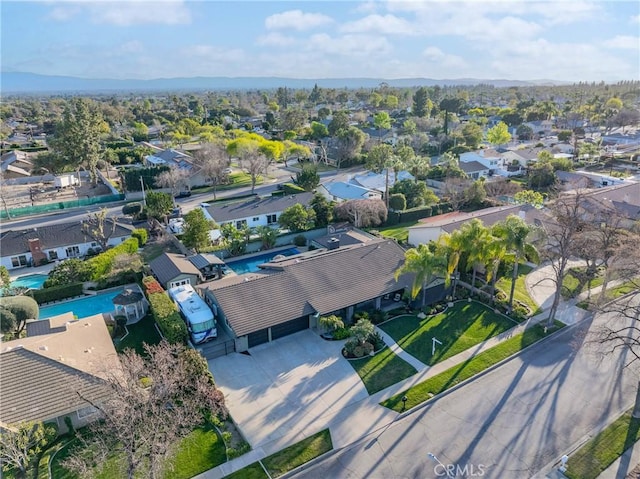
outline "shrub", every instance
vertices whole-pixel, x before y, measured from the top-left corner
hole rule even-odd
[[[372,322],[377,325],[385,321],[389,318],[389,316],[388,312],[378,309],[374,311],[373,311],[370,316]]]
[[[295,246],[303,247],[306,246],[307,242],[307,240],[305,236],[303,235],[298,235],[294,237],[293,242]]]
[[[141,203],[135,202],[134,203],[130,203],[123,206],[122,210],[122,214],[126,216],[135,216],[139,215],[142,211],[143,210],[143,206]]]
[[[355,313],[354,313],[353,317],[355,322],[357,322],[361,319],[369,320],[369,313],[366,311],[359,311]]]
[[[186,343],[188,338],[188,333],[187,328],[178,311],[176,306],[170,298],[164,293],[154,293],[147,296],[148,298],[153,317],[166,340],[170,343]]]
[[[349,338],[351,334],[348,328],[339,328],[333,331],[333,338],[336,340],[341,340]]]
[[[378,331],[374,331],[374,333],[370,335],[367,341],[367,343],[368,343],[372,344],[374,352],[379,350],[385,346],[385,343],[382,337]]]
[[[64,284],[38,290],[31,290],[29,294],[39,304],[47,303],[53,301],[78,296],[83,294],[83,282],[74,282],[76,283]]]
[[[405,195],[401,193],[397,193],[389,195],[389,206],[391,210],[398,211],[402,211],[406,209],[407,205],[407,201]]]
[[[52,287],[79,282],[89,281],[93,275],[92,265],[89,262],[74,258],[66,260],[57,265],[51,270],[47,279],[42,286],[46,289]]]
[[[155,293],[160,293],[165,292],[163,288],[157,280],[152,276],[146,276],[142,279],[142,283],[145,289],[145,292],[148,296]]]
[[[137,239],[139,248],[143,247],[147,242],[148,238],[148,233],[146,229],[142,228],[137,228],[132,231],[132,232],[131,236],[136,239]]]
[[[116,256],[125,253],[132,254],[138,252],[138,239],[134,238],[129,238],[120,244],[96,256],[85,262],[90,265],[91,273],[91,279],[96,281],[100,279],[111,271]]]

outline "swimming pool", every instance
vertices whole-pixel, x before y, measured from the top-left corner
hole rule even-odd
[[[39,319],[45,319],[68,312],[72,312],[79,319],[101,313],[113,312],[115,308],[112,302],[113,298],[122,292],[124,288],[119,288],[116,290],[111,290],[107,292],[99,293],[94,296],[90,296],[41,307]]]
[[[229,268],[233,270],[237,274],[243,274],[260,270],[257,266],[266,263],[272,260],[274,257],[279,255],[290,256],[301,253],[295,248],[289,248],[291,249],[282,250],[274,252],[270,252],[248,258],[226,263]]]
[[[31,274],[19,277],[10,283],[10,287],[15,288],[21,287],[19,288],[41,289],[48,276],[47,274]]]

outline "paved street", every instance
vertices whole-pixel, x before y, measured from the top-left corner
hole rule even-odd
[[[602,357],[596,353],[595,347],[583,341],[587,329],[593,330],[604,321],[611,321],[612,317],[600,317],[593,324],[587,320],[528,350],[523,354],[491,372],[403,417],[295,475],[295,477],[358,478],[425,478],[446,477],[427,453],[433,453],[443,463],[467,468],[467,474],[456,477],[473,477],[470,473],[473,464],[477,475],[481,465],[486,478],[515,479],[530,477],[573,449],[593,428],[610,421],[632,405],[637,384],[637,371],[620,370],[627,358],[623,355]]]

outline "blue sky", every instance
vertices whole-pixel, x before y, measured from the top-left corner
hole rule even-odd
[[[1,70],[97,78],[143,79],[202,76],[269,76],[303,78],[369,77],[389,79],[423,77],[439,79],[462,78],[530,80],[547,79],[570,81],[611,81],[640,79],[640,3],[633,1],[588,1],[560,0],[537,2],[522,0],[450,2],[446,1],[275,1],[165,1],[135,0],[111,2],[97,0],[81,2],[63,1],[1,1]]]

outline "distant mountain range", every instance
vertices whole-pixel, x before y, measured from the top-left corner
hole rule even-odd
[[[280,87],[286,87],[294,89],[311,89],[316,83],[319,87],[332,88],[374,88],[385,82],[393,87],[440,86],[489,84],[498,87],[570,84],[570,82],[561,82],[550,80],[521,81],[499,79],[485,80],[470,78],[437,80],[424,78],[395,79],[391,80],[371,78],[348,78],[302,79],[270,77],[202,77],[180,78],[163,78],[147,80],[123,79],[92,79],[64,76],[54,76],[20,72],[0,72],[0,91],[4,94],[65,93],[98,93],[136,91],[172,91],[274,89]]]

